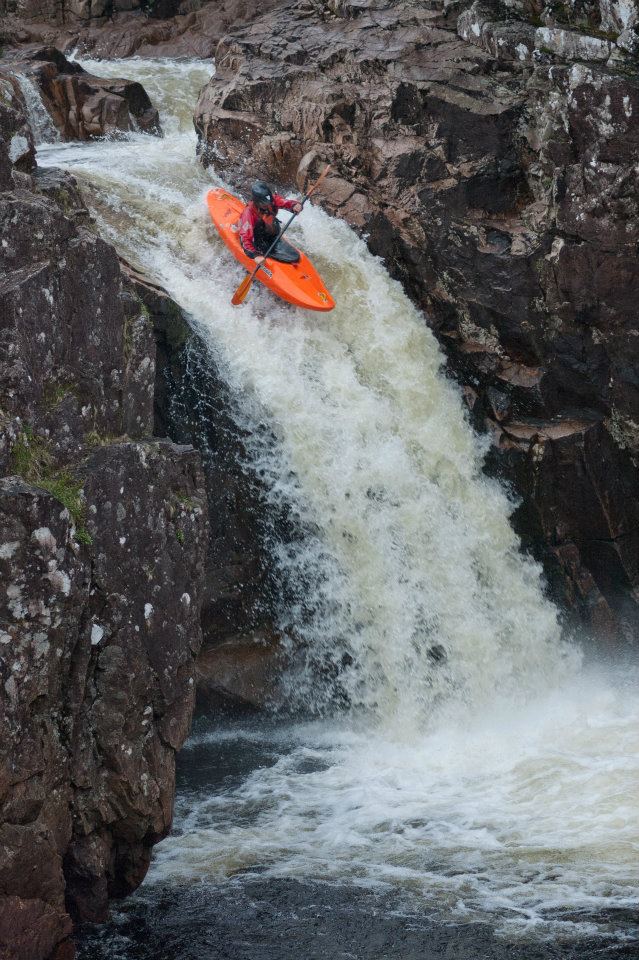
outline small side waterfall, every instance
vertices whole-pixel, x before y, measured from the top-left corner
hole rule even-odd
[[[59,142],[60,135],[49,113],[44,104],[36,84],[31,78],[24,74],[17,74],[17,81],[24,98],[27,110],[29,122],[32,130],[36,146]]]

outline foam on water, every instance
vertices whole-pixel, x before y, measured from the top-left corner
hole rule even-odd
[[[227,877],[240,871],[270,876],[310,877],[401,889],[407,909],[419,904],[427,913],[459,920],[492,919],[504,933],[573,936],[598,931],[598,911],[636,909],[638,827],[635,802],[639,773],[638,708],[631,705],[637,689],[599,676],[579,678],[517,711],[509,701],[498,701],[478,714],[465,711],[435,722],[419,736],[390,738],[387,732],[328,722],[271,730],[235,731],[237,750],[251,736],[269,752],[269,759],[238,784],[205,797],[182,796],[178,809],[178,832],[160,847],[151,880]],[[211,752],[233,732],[225,730],[208,735]],[[207,737],[195,737],[191,749],[201,751]]]
[[[186,120],[208,71],[202,64],[137,61],[90,65],[96,73],[121,73],[142,81],[161,110],[165,140],[134,134],[127,141],[54,147],[39,151],[40,163],[67,166],[84,182],[101,229],[131,261],[162,283],[189,314],[235,394],[237,422],[250,431],[249,466],[265,480],[272,504],[285,504],[307,536],[292,543],[272,535],[285,597],[280,624],[306,651],[306,662],[289,677],[290,699],[321,711],[336,691],[318,675],[334,677],[353,707],[351,718],[285,729],[286,748],[273,766],[257,769],[232,792],[197,796],[181,809],[178,833],[162,845],[152,877],[226,876],[240,868],[265,865],[272,873],[395,883],[458,915],[498,914],[505,925],[542,926],[554,908],[595,911],[629,904],[636,873],[637,715],[632,689],[579,675],[579,656],[560,641],[555,609],[543,597],[538,566],[522,556],[508,520],[511,505],[502,487],[481,475],[483,445],[468,427],[458,391],[442,373],[442,356],[422,317],[352,231],[316,209],[306,211],[290,234],[307,250],[338,302],[330,315],[308,315],[289,308],[256,284],[241,309],[228,302],[243,273],[226,252],[208,219],[203,196],[218,177],[196,165],[194,135]],[[309,773],[303,759],[316,759],[319,768]]]

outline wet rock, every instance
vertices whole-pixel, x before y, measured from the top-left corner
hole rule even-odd
[[[559,8],[547,7],[546,26],[538,26],[539,9],[525,3],[413,4],[398,0],[373,5],[350,2],[310,7],[297,0],[285,0],[276,13],[235,29],[219,43],[215,76],[201,94],[195,117],[202,163],[223,163],[243,187],[253,174],[302,187],[327,160],[334,164],[321,203],[357,228],[422,309],[450,356],[452,369],[467,389],[475,425],[492,433],[498,441],[490,469],[510,478],[530,509],[521,513],[520,531],[544,562],[555,589],[580,613],[582,625],[598,629],[593,605],[577,602],[588,578],[597,586],[617,634],[631,638],[639,628],[637,542],[633,536],[619,535],[617,517],[626,532],[637,526],[639,418],[635,292],[639,281],[636,151],[639,80],[636,64],[600,29],[605,5],[587,4],[569,14],[586,25],[580,32],[561,20]],[[596,422],[586,445],[562,442],[562,462],[569,461],[564,477],[554,454],[536,458],[536,444],[528,441],[513,476],[503,432],[508,423],[528,418],[547,424],[570,421]],[[533,475],[554,505],[555,522],[531,523],[537,501],[527,479]],[[588,478],[576,486],[585,499],[579,511],[552,496],[571,474]],[[586,519],[595,491],[609,507],[596,535]],[[577,550],[580,562],[558,565],[557,558]],[[614,57],[623,59],[623,70],[607,67]]]
[[[0,72],[0,191],[9,190],[20,185],[22,174],[31,174],[35,165],[35,151],[32,133],[27,121],[26,108],[23,97],[16,79],[7,73]]]
[[[286,522],[268,505],[258,477],[250,470],[245,444],[245,429],[238,426],[229,389],[219,373],[207,345],[190,329],[176,303],[125,264],[124,269],[151,315],[157,343],[157,370],[155,392],[155,432],[177,442],[193,444],[201,452],[210,509],[210,532],[206,569],[205,597],[202,609],[202,649],[197,661],[198,701],[201,710],[261,708],[278,704],[280,697],[279,675],[285,658],[277,626],[277,605],[283,589],[272,556],[272,536],[287,537]]]
[[[621,457],[601,419],[558,419],[553,421],[513,420],[503,422],[495,437],[496,446],[489,456],[488,467],[508,480],[522,498],[512,520],[527,549],[545,562],[554,599],[563,607],[573,611],[573,621],[591,623],[597,636],[608,643],[633,642],[633,633],[619,634],[619,620],[633,621],[633,586],[639,574],[635,559],[639,552],[638,528],[633,516],[635,481],[634,466],[629,456]],[[615,463],[614,473],[610,475],[608,463]],[[540,547],[547,544],[545,557]]]
[[[170,829],[176,754],[188,731],[195,698],[195,663],[201,642],[200,618],[208,537],[206,497],[200,457],[192,448],[152,439],[156,344],[148,311],[122,273],[115,251],[95,234],[72,177],[35,170],[29,150],[3,154],[4,191],[0,193],[0,489],[0,955],[21,960],[70,959],[71,919],[104,919],[110,898],[128,894],[144,878],[153,845]],[[24,106],[16,95],[0,112],[3,134],[23,130]]]
[[[45,106],[62,138],[66,140],[85,140],[97,137],[112,136],[139,130],[150,134],[161,135],[159,116],[141,84],[125,79],[106,79],[93,76],[76,63],[68,60],[54,47],[37,48],[10,61],[11,69],[22,74],[37,86]]]
[[[224,640],[204,649],[197,660],[197,675],[198,697],[201,711],[210,714],[212,710],[252,708],[257,710],[270,709],[281,705],[283,700],[282,677],[285,660],[284,650],[278,637],[273,635],[261,636],[254,634]]]
[[[200,609],[207,536],[206,507],[199,457],[192,448],[180,448],[166,441],[109,445],[93,452],[81,469],[87,506],[86,528],[93,542],[90,599],[84,611],[91,654],[88,666],[91,694],[81,705],[75,741],[73,779],[80,788],[74,803],[73,837],[66,853],[66,898],[74,915],[80,919],[105,919],[109,897],[129,894],[144,878],[153,845],[168,832],[172,817],[175,754],[188,734],[195,697],[194,660],[200,645]]]
[[[29,0],[23,0],[18,15],[8,17],[0,32],[8,46],[19,46],[30,43],[54,45],[65,52],[75,50],[82,54],[102,58],[119,58],[133,56],[177,56],[209,58],[214,56],[217,44],[229,27],[254,18],[254,8],[244,0],[221,0],[217,2],[193,3],[189,0],[157,0],[153,4],[141,3],[136,0],[116,0],[105,18],[103,6],[81,1],[84,16],[77,16],[78,2],[60,7],[33,3]],[[278,6],[279,0],[264,0],[259,9],[263,13]]]

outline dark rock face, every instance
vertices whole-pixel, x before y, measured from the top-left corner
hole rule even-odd
[[[91,21],[103,21],[118,11],[128,11],[138,9],[145,5],[138,0],[65,0],[64,4],[56,0],[0,0],[4,7],[0,12],[6,12],[26,21],[32,21],[60,23],[87,23]]]
[[[93,76],[76,63],[69,61],[54,47],[41,47],[11,59],[11,69],[24,75],[38,87],[44,105],[63,140],[87,140],[95,137],[112,136],[136,130],[161,136],[160,117],[140,83],[124,79],[106,79]]]
[[[161,56],[212,57],[220,39],[231,26],[254,19],[256,8],[245,0],[213,0],[195,3],[190,0],[155,0],[151,3],[137,0],[115,0],[106,4],[99,0],[72,0],[62,5],[46,0],[24,0],[14,3],[7,1],[11,14],[0,27],[0,40],[11,46],[28,43],[53,44],[63,51],[74,50],[100,58],[121,58],[136,54],[142,56]],[[279,0],[262,0],[260,14],[276,7]],[[0,0],[0,14],[4,2]]]
[[[195,115],[202,159],[235,168],[240,179],[254,173],[300,184],[327,160],[334,164],[322,203],[361,231],[427,315],[467,393],[474,424],[493,433],[495,444],[489,467],[510,480],[524,501],[514,520],[527,546],[544,560],[554,594],[565,602],[583,626],[630,639],[639,625],[639,520],[637,455],[639,451],[639,340],[636,335],[638,197],[636,164],[639,79],[631,36],[636,24],[629,5],[589,4],[571,14],[546,8],[542,27],[533,4],[413,5],[405,2],[318,4],[286,0],[274,14],[235,30],[219,44],[216,75],[202,93]],[[253,157],[251,172],[244,167],[246,155]]]
[[[17,188],[0,193],[0,410],[0,922],[0,955],[18,960],[44,960],[69,936],[73,919],[102,919],[109,899],[132,891],[145,875],[152,846],[170,829],[176,754],[188,731],[195,698],[195,661],[201,642],[200,614],[207,543],[207,504],[199,455],[191,448],[152,439],[155,342],[149,314],[122,273],[114,251],[87,228],[88,218],[71,177],[34,170],[19,91],[0,77],[2,132],[9,149],[0,158],[1,186]]]
[[[15,78],[0,73],[0,191],[10,190],[19,184],[24,175],[29,175],[35,167],[35,152],[32,133],[26,119],[22,95]]]
[[[276,705],[280,699],[280,681],[284,657],[276,625],[275,607],[281,590],[268,542],[272,525],[279,522],[267,505],[257,476],[246,466],[245,436],[234,415],[232,397],[205,343],[190,329],[177,305],[162,291],[126,267],[128,276],[152,317],[157,347],[155,402],[155,432],[179,443],[193,444],[201,454],[210,509],[210,531],[202,612],[203,643],[197,662],[197,693],[201,711],[221,710],[234,712]]]

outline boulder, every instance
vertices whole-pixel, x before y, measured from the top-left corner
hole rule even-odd
[[[197,682],[200,710],[209,714],[213,711],[226,710],[243,712],[247,710],[270,710],[282,705],[285,701],[282,679],[286,658],[283,645],[277,635],[266,636],[254,635],[226,639],[202,650],[197,662]]]
[[[27,82],[36,86],[46,110],[63,140],[85,140],[97,137],[116,136],[135,131],[158,135],[162,132],[157,111],[140,83],[124,79],[106,79],[93,76],[76,63],[68,60],[54,47],[36,48],[8,61],[13,71],[25,77]]]
[[[245,466],[248,458],[244,445],[244,432],[235,420],[233,399],[206,345],[189,327],[175,302],[125,264],[125,271],[152,318],[156,339],[155,433],[196,447],[201,453],[209,503],[210,529],[205,579],[206,585],[201,619],[203,642],[197,665],[198,702],[201,710],[230,709],[234,712],[276,706],[281,701],[279,680],[284,660],[284,645],[277,628],[277,604],[283,588],[272,555],[272,537],[290,537],[290,522],[269,505],[260,479]]]

